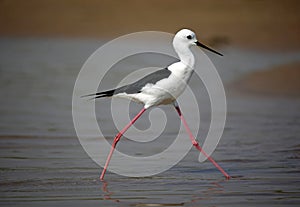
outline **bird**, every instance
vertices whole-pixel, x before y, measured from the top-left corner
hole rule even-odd
[[[116,135],[112,144],[110,152],[108,156],[100,177],[100,180],[104,181],[104,176],[116,146],[122,136],[141,116],[148,108],[163,105],[173,105],[175,108],[183,123],[193,145],[219,169],[228,180],[230,177],[227,172],[204,151],[194,137],[184,117],[177,101],[176,100],[184,91],[193,73],[195,64],[195,58],[191,50],[191,47],[198,46],[218,55],[223,56],[222,54],[198,41],[194,32],[189,29],[182,29],[174,35],[172,44],[175,51],[179,58],[179,61],[172,64],[164,68],[151,73],[140,79],[130,84],[113,89],[86,95],[82,97],[92,97],[94,99],[109,97],[116,97],[129,99],[136,102],[144,105],[140,112]]]

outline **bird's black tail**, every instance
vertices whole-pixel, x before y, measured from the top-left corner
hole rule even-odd
[[[113,95],[115,91],[115,89],[106,91],[100,92],[98,92],[93,94],[89,94],[87,95],[81,96],[81,98],[86,97],[95,96],[90,99],[95,99],[105,97],[109,97],[113,96]]]

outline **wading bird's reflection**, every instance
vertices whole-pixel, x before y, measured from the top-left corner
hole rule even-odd
[[[102,186],[103,196],[104,200],[111,200],[115,202],[121,202],[117,199],[110,198],[112,197],[110,196],[114,194],[114,193],[109,191],[108,188],[108,183],[106,181],[102,181]]]
[[[132,205],[135,206],[181,206],[189,204],[189,205],[194,206],[198,206],[203,202],[208,202],[215,199],[215,197],[224,193],[225,193],[222,183],[223,183],[229,180],[225,180],[223,179],[215,182],[207,183],[207,184],[205,188],[199,188],[199,190],[193,191],[191,191],[191,197],[190,201],[183,202],[165,203],[153,203],[151,202],[151,198],[153,191],[157,191],[157,189],[152,189],[154,190],[149,189],[147,190],[146,191],[141,184],[141,189],[144,189],[141,193],[146,193],[145,198],[144,198],[146,202],[138,203]],[[110,200],[114,202],[121,202],[121,200],[114,198],[112,197],[115,197],[119,195],[114,195],[114,192],[108,190],[108,182],[106,181],[102,181],[103,200]],[[171,191],[169,194],[164,196],[171,196],[167,199],[172,201],[172,197],[177,195],[179,195],[175,193],[173,196]],[[151,184],[150,186],[148,182],[147,186],[151,188]],[[157,186],[157,183],[153,183],[154,185],[152,186]],[[126,189],[126,191],[130,191],[130,189]],[[128,199],[125,200],[129,201]]]

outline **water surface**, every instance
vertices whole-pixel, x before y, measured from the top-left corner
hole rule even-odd
[[[168,171],[154,176],[142,178],[129,178],[107,172],[106,182],[100,182],[98,178],[101,168],[92,161],[83,150],[77,138],[73,127],[71,111],[71,102],[73,86],[77,75],[86,58],[103,43],[101,41],[37,39],[1,39],[0,60],[0,92],[1,96],[0,121],[0,167],[0,205],[7,206],[137,206],[285,206],[298,206],[300,201],[299,159],[300,155],[300,123],[299,99],[238,95],[227,90],[228,114],[224,134],[213,156],[234,178],[226,181],[210,162],[198,163],[198,151],[192,149],[182,161]],[[300,60],[300,53],[265,53],[229,48],[223,50],[227,59],[220,60],[212,57],[222,79],[226,83],[252,71]],[[150,152],[154,153],[169,144],[180,121],[172,113],[173,109],[166,107],[162,108],[169,117],[169,127],[165,133],[165,139],[133,149],[128,140],[124,139],[119,146],[120,150],[140,156],[147,156]],[[97,104],[99,108],[98,121],[104,129],[110,142],[116,132],[107,113],[110,101],[104,100]],[[205,93],[199,91],[202,105],[199,110],[204,113],[198,139],[202,143],[210,121]],[[116,79],[128,71],[132,65],[137,68],[141,65],[157,63],[157,58],[140,57],[123,65],[124,70],[116,74]],[[140,128],[150,125],[148,117],[140,119]],[[202,87],[196,77],[190,81],[192,87]],[[173,60],[162,58],[159,62],[163,65]],[[135,111],[139,109],[140,105],[132,105]],[[187,136],[183,135],[182,139],[189,141]],[[99,142],[96,138],[90,142]],[[188,108],[185,113],[191,113]],[[192,116],[186,118],[192,121]]]

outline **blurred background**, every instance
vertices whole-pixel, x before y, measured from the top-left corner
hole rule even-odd
[[[0,0],[0,146],[1,204],[18,205],[26,201],[28,206],[44,204],[62,206],[76,200],[72,205],[86,205],[86,199],[92,204],[113,206],[115,202],[131,205],[158,203],[194,206],[202,204],[216,204],[213,206],[238,206],[242,203],[249,203],[253,206],[268,205],[296,206],[299,204],[300,110],[300,0],[229,0],[225,1],[213,0],[191,0],[187,1],[161,0],[144,1],[134,0],[115,1],[107,0]],[[135,180],[111,175],[110,192],[105,187],[102,191],[96,178],[99,168],[84,153],[77,139],[72,120],[72,94],[76,78],[83,64],[94,51],[108,41],[125,34],[143,31],[162,31],[174,34],[182,28],[189,28],[195,31],[199,40],[223,53],[225,58],[219,58],[207,53],[215,65],[224,83],[228,101],[228,115],[224,135],[213,156],[238,179],[226,183],[215,179],[218,174],[209,163],[197,163],[197,152],[192,152],[177,166],[153,179]],[[97,106],[99,110],[98,121],[106,130],[110,139],[116,131],[106,111],[110,103],[104,99]],[[126,64],[144,67],[145,63],[157,65],[157,59],[150,56],[133,60]],[[202,129],[207,131],[210,121],[204,105],[204,117]],[[199,87],[199,79],[193,78],[190,85],[195,88]],[[125,140],[124,151],[133,151]],[[185,182],[179,183],[175,182],[179,174]],[[123,70],[117,76],[122,77],[129,71]],[[193,109],[186,109],[187,113],[193,113]],[[161,59],[161,66],[167,63]],[[200,95],[196,98],[208,99]],[[132,183],[122,186],[123,182]],[[195,194],[187,195],[187,191]],[[199,138],[200,143],[205,138]]]
[[[28,37],[63,37],[92,38],[109,39],[129,33],[146,30],[157,31],[162,31],[174,33],[181,28],[192,28],[198,35],[202,39],[212,41],[228,43],[249,48],[258,48],[282,50],[283,49],[298,49],[300,45],[299,40],[299,20],[300,16],[299,12],[300,4],[298,0],[277,1],[267,0],[256,0],[252,1],[242,0],[222,1],[214,0],[210,1],[200,0],[190,0],[189,2],[168,0],[162,1],[155,0],[151,1],[126,0],[124,1],[92,0],[88,1],[78,0],[45,0],[41,1],[35,0],[29,0],[25,2],[21,2],[17,0],[1,0],[0,14],[1,36]]]
[[[300,95],[299,67],[300,29],[300,3],[296,0],[279,1],[259,0],[210,1],[192,0],[188,2],[167,0],[163,1],[140,1],[128,0],[124,1],[94,0],[87,1],[79,0],[45,0],[41,1],[35,0],[20,1],[14,0],[0,0],[0,58],[1,90],[2,120],[0,126],[0,134],[42,134],[46,131],[53,133],[66,134],[74,134],[73,126],[64,120],[70,120],[70,104],[72,88],[79,70],[87,58],[102,44],[119,36],[138,31],[159,31],[168,32],[173,34],[182,28],[189,28],[195,31],[199,40],[222,51],[226,55],[224,59],[216,58],[207,53],[215,64],[227,88],[231,88],[227,93],[243,89],[242,94],[250,93],[296,97]],[[38,127],[30,121],[24,125],[23,120],[19,118],[22,114],[26,117],[39,117]],[[40,106],[31,111],[32,104]],[[57,115],[60,119],[53,117],[53,113]],[[168,63],[162,62],[163,68]],[[120,77],[127,75],[119,73]],[[20,123],[16,128],[14,123]]]

